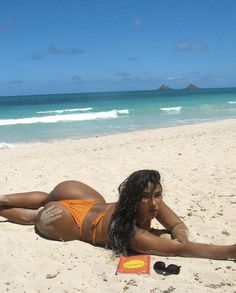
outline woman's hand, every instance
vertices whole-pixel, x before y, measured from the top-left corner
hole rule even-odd
[[[162,200],[162,203],[159,211],[156,218],[162,225],[164,227],[171,232],[172,236],[172,239],[174,239],[179,242],[183,243],[188,241],[188,229],[187,227],[183,222],[180,217],[177,216],[172,209],[170,209]]]
[[[188,229],[184,223],[183,222],[179,222],[181,223],[176,224],[173,228],[171,232],[173,239],[177,241],[182,243],[188,241],[188,237],[189,233],[188,234]]]
[[[236,244],[233,244],[232,247],[232,260],[233,258],[236,262]]]

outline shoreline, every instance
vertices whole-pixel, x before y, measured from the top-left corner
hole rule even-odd
[[[190,231],[190,239],[200,243],[229,244],[236,243],[236,158],[236,119],[228,119],[199,124],[195,124],[147,130],[75,140],[68,140],[46,143],[25,144],[17,147],[0,150],[0,178],[1,194],[5,194],[36,190],[49,192],[58,183],[65,180],[77,180],[88,184],[100,192],[108,202],[116,201],[118,194],[117,189],[120,183],[132,172],[139,169],[159,169],[162,179],[164,201],[183,219]],[[0,271],[2,283],[2,290],[15,293],[22,292],[91,292],[126,292],[133,293],[138,291],[147,292],[181,292],[206,293],[236,292],[236,263],[228,260],[220,261],[215,260],[174,257],[151,256],[150,275],[115,274],[118,260],[113,257],[111,251],[79,241],[61,242],[46,240],[35,234],[33,226],[23,226],[7,222],[0,216],[0,241],[2,250]],[[156,274],[152,268],[155,261],[163,261],[168,265],[173,263],[182,267],[179,275],[164,276]],[[162,228],[154,220],[152,226]]]
[[[0,142],[0,151],[6,149],[13,148],[26,145],[28,146],[31,145],[44,144],[48,144],[61,143],[69,141],[79,141],[93,139],[101,138],[106,137],[110,137],[129,134],[134,133],[140,133],[148,131],[155,131],[162,130],[167,129],[165,130],[171,129],[191,126],[198,125],[210,124],[219,123],[227,121],[236,121],[236,118],[228,118],[230,119],[216,120],[211,120],[188,124],[174,125],[159,127],[150,128],[137,130],[120,132],[116,133],[110,133],[98,135],[94,135],[86,137],[76,138],[72,138],[52,139],[44,141],[38,141],[20,142],[16,143]]]

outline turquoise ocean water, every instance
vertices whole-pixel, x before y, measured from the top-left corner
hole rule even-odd
[[[236,88],[221,88],[217,89],[180,90],[160,91],[145,91],[73,94],[36,95],[28,96],[0,97],[0,147],[17,143],[34,142],[43,142],[52,140],[71,139],[78,139],[87,137],[126,132],[138,130],[173,126],[225,119],[236,119]]]

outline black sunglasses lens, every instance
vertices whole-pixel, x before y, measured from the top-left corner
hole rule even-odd
[[[165,263],[160,261],[157,261],[154,265],[153,267],[155,271],[159,271],[164,272],[166,268]]]
[[[161,261],[156,261],[153,267],[153,268],[156,272],[156,273],[165,275],[176,274],[176,275],[179,274],[181,266],[178,266],[174,264],[170,264],[170,265],[166,267],[165,263]]]
[[[172,264],[168,266],[165,271],[169,274],[179,274],[180,270],[180,266],[179,266]]]

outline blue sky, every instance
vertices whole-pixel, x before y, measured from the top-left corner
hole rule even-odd
[[[201,87],[236,87],[236,1],[232,0],[135,0],[121,0],[117,1],[109,0],[40,0],[1,0],[0,5],[0,96],[9,95],[90,92],[99,91],[142,90],[157,89],[162,84],[168,85],[174,88],[184,88],[191,82]]]

